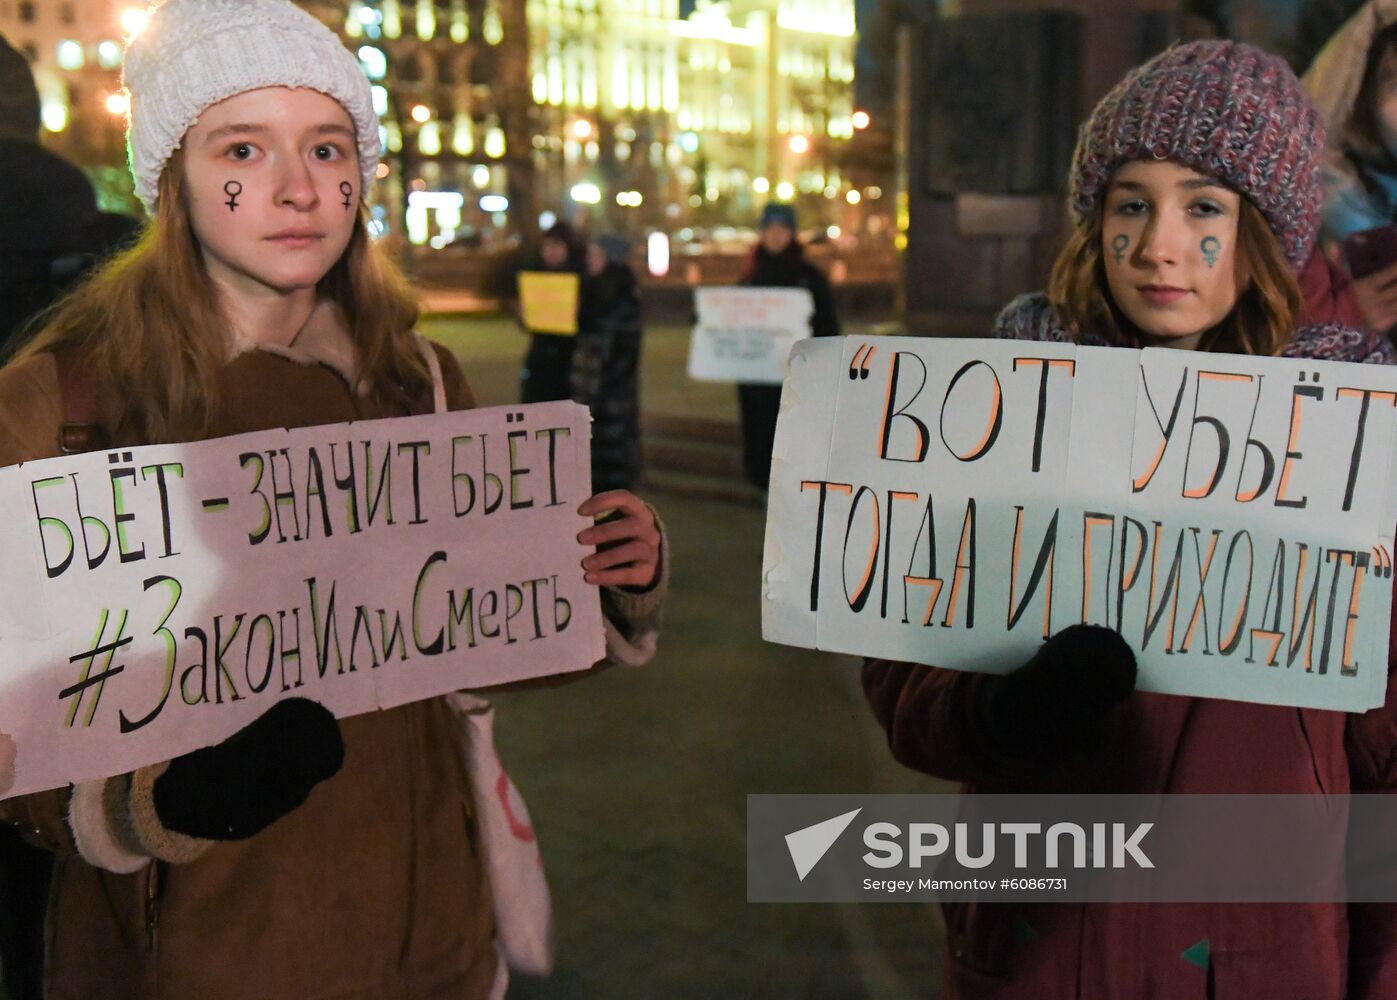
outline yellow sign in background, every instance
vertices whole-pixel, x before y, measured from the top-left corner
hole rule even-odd
[[[518,275],[518,286],[524,326],[531,332],[574,336],[577,332],[577,311],[580,281],[579,276],[572,273],[539,272],[525,271]]]

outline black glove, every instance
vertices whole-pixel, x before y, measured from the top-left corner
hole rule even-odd
[[[1074,624],[1047,640],[1027,663],[1008,675],[993,678],[984,688],[982,711],[994,745],[1013,756],[1050,761],[1073,755],[1098,735],[1112,707],[1132,694],[1137,676],[1134,653],[1117,631],[1099,626]]]
[[[192,837],[216,840],[237,840],[249,838],[304,802],[313,786],[337,773],[343,763],[344,749],[337,721],[329,711],[315,701],[291,697],[277,703],[252,723],[223,742],[176,758],[152,786],[156,814],[166,828]]]

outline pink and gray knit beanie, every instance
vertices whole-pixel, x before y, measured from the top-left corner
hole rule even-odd
[[[1292,266],[1298,270],[1306,264],[1315,246],[1323,197],[1320,168],[1326,132],[1321,119],[1285,60],[1252,46],[1228,41],[1210,40],[1175,46],[1129,73],[1098,105],[1080,131],[1072,168],[1071,207],[1079,223],[1099,208],[1112,174],[1122,163],[1145,159],[1170,160],[1217,179],[1250,198],[1265,216]]]

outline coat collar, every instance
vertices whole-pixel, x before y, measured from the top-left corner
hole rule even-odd
[[[360,377],[359,352],[350,334],[345,316],[337,304],[329,299],[321,299],[316,304],[303,327],[288,345],[258,344],[236,332],[231,335],[230,359],[258,350],[281,356],[300,363],[326,365],[339,374],[361,397],[368,395],[369,383]]]

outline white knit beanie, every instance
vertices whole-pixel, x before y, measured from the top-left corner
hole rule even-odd
[[[229,97],[263,87],[313,88],[335,99],[346,109],[354,125],[365,192],[373,179],[381,151],[378,119],[373,110],[370,84],[353,56],[330,29],[287,0],[168,0],[154,9],[146,26],[127,48],[122,76],[130,94],[128,149],[136,193],[149,211],[154,212],[161,172],[203,110]]]

